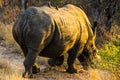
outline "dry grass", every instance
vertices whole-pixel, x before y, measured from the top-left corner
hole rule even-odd
[[[5,43],[8,44],[14,44],[15,41],[13,40],[12,31],[12,25],[14,24],[8,25],[7,25],[0,23],[0,38],[5,40]]]
[[[4,61],[6,60],[1,60],[0,58],[0,78],[4,79],[2,78],[7,77],[5,76],[13,73],[13,71],[11,67],[8,62]]]
[[[29,80],[27,79],[22,78],[21,74],[15,73],[14,74],[8,75],[2,79],[5,80]]]
[[[5,25],[1,23],[0,24],[0,40],[4,42],[3,44],[6,44],[2,46],[5,47],[9,48],[12,53],[14,52],[17,53],[15,52],[20,53],[21,53],[21,50],[20,49],[14,40],[12,34],[12,28],[13,24],[9,25]],[[10,65],[12,64],[6,61],[8,60],[4,60],[0,59],[0,80],[25,80],[23,79],[22,79],[21,74],[16,73],[12,67]],[[11,50],[10,47],[12,46],[15,46],[13,47],[12,48]]]
[[[0,8],[2,5],[2,0],[0,0]]]
[[[27,79],[23,79],[20,73],[16,73],[14,68],[12,67],[11,67],[10,63],[9,63],[5,60],[0,59],[0,80],[25,80]]]
[[[1,60],[0,58],[0,74],[6,74],[12,73],[12,69],[9,64],[9,63],[4,60]],[[4,76],[5,75],[3,75],[3,76]]]
[[[13,24],[9,25],[6,25],[4,28],[4,32],[5,34],[4,35],[5,43],[9,45],[12,44],[16,43],[15,42],[12,35],[12,26]]]
[[[0,23],[0,40],[3,40],[6,46],[4,46],[8,48],[12,51],[10,52],[17,53],[21,53],[22,52],[18,45],[13,38],[12,33],[12,31],[13,23],[9,25],[7,25]],[[12,49],[9,48],[12,47]]]
[[[4,31],[4,29],[5,31],[4,26],[1,22],[0,24],[0,40],[4,40],[3,39],[5,33]]]

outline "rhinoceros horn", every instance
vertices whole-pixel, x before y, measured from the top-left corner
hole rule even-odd
[[[96,29],[98,25],[97,21],[94,21],[92,29],[93,31],[94,36],[96,36]]]

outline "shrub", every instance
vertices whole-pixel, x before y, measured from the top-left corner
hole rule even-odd
[[[119,40],[115,40],[115,41],[110,42],[104,45],[104,49],[100,49],[99,52],[100,57],[101,55],[102,61],[98,64],[93,66],[93,67],[108,71],[115,75],[119,78],[120,78],[120,41]]]

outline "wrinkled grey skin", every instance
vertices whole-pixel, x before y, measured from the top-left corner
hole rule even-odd
[[[48,57],[50,58],[48,62],[51,66],[58,66],[63,64],[64,58],[64,54],[68,53],[68,60],[67,58],[68,67],[66,71],[70,73],[76,73],[77,71],[74,67],[73,65],[75,61],[76,58],[78,58],[80,62],[83,66],[87,68],[90,63],[91,63],[92,59],[96,54],[97,56],[97,50],[95,46],[96,29],[93,26],[93,31],[92,29],[89,21],[87,17],[83,11],[79,8],[69,4],[57,10],[53,7],[51,8],[47,6],[39,7],[33,7],[29,8],[20,14],[17,18],[14,24],[13,29],[13,36],[15,40],[20,46],[23,51],[25,58],[24,62],[25,72],[23,73],[23,77],[27,77],[29,78],[33,77],[34,72],[35,73],[37,73],[41,70],[40,69],[35,61],[37,56],[39,55],[40,56]]]

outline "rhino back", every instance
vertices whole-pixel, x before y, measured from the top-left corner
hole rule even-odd
[[[89,21],[87,17],[84,12],[80,9],[71,5],[68,5],[63,7],[58,10],[54,9],[56,8],[52,8],[46,7],[38,8],[37,7],[38,11],[43,11],[50,16],[53,21],[52,23],[54,27],[55,25],[55,30],[53,38],[49,45],[43,49],[40,55],[47,56],[54,55],[56,56],[55,54],[57,53],[57,56],[61,55],[62,54],[67,53],[67,51],[74,47],[78,40],[82,40],[79,42],[81,42],[81,46],[79,47],[83,48],[87,41],[88,37],[87,26],[90,25]]]

